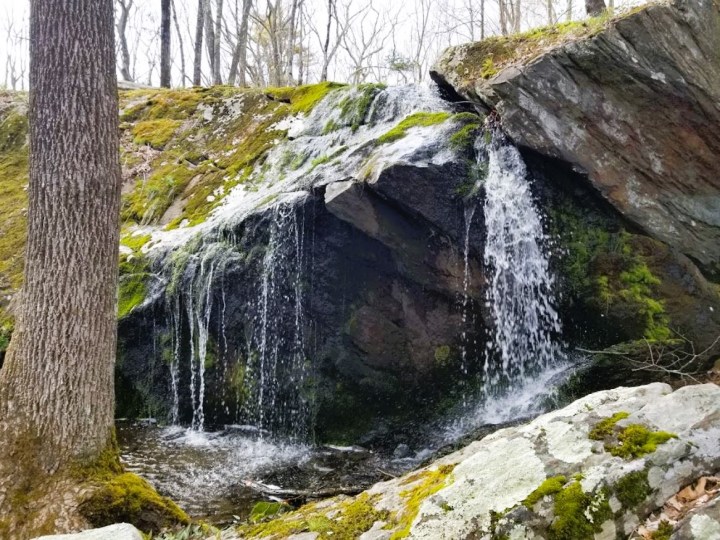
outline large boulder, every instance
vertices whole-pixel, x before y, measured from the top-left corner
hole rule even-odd
[[[501,117],[503,128],[517,144],[572,164],[578,171],[586,173],[593,187],[627,218],[650,235],[681,250],[712,274],[720,273],[720,143],[720,7],[711,0],[680,0],[654,3],[607,21],[604,17],[581,23],[569,23],[516,36],[497,38],[448,49],[433,69],[433,76],[439,83]]]
[[[690,386],[674,391],[666,384],[654,383],[646,386],[608,390],[587,396],[565,408],[539,417],[526,425],[502,429],[409,475],[378,484],[355,498],[342,497],[305,507],[271,522],[240,528],[240,537],[293,538],[292,534],[325,531],[361,538],[409,537],[418,539],[493,538],[613,538],[631,536],[647,517],[685,486],[702,476],[716,474],[720,469],[720,387],[713,384]],[[709,536],[681,536],[685,527],[706,531],[717,530],[714,504],[678,524],[678,538],[713,538]]]

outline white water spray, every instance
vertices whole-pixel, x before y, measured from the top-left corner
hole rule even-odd
[[[554,366],[563,363],[564,355],[558,339],[561,329],[560,319],[554,305],[554,281],[549,269],[549,259],[543,247],[546,240],[540,214],[533,200],[525,165],[517,148],[495,136],[488,147],[488,172],[484,183],[485,191],[484,216],[487,235],[484,256],[488,277],[487,306],[492,317],[492,336],[487,347],[484,369],[484,393],[487,398],[497,397],[505,391],[518,389]]]

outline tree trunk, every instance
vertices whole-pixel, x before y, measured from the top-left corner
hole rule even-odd
[[[295,43],[296,45],[297,23],[297,15],[299,3],[299,0],[293,0],[292,5],[288,32],[287,55],[285,71],[285,77],[289,85],[293,83],[293,71],[294,61],[296,54]]]
[[[585,3],[586,7],[586,11],[589,16],[598,16],[602,14],[606,10],[606,6],[604,0],[586,0]]]
[[[204,16],[205,27],[204,29],[206,49],[210,65],[210,82],[213,81],[215,74],[215,40],[214,21],[212,15],[212,0],[205,0],[204,7],[205,11]]]
[[[170,88],[171,84],[171,0],[161,0],[161,49],[160,72],[160,87]]]
[[[213,78],[213,84],[218,85],[222,84],[221,69],[221,42],[222,28],[223,0],[217,0],[217,10],[215,24],[213,48]]]
[[[202,68],[202,54],[203,36],[205,16],[205,4],[207,0],[198,0],[198,7],[196,23],[196,30],[194,48],[194,58],[193,81],[193,85],[197,86],[201,86]]]
[[[10,530],[2,538],[31,536],[37,526],[54,526],[56,510],[65,508],[62,493],[54,489],[44,494],[50,500],[33,509],[26,506],[37,483],[67,474],[78,462],[90,463],[112,444],[114,399],[113,369],[116,350],[116,301],[118,262],[120,181],[118,107],[113,20],[113,0],[43,0],[30,3],[30,148],[28,231],[25,260],[25,278],[16,328],[0,377],[0,519]],[[23,510],[34,519],[23,523]]]
[[[120,69],[122,78],[127,81],[133,82],[133,78],[130,69],[130,55],[127,43],[126,30],[130,11],[133,5],[133,0],[119,0],[120,14],[117,25],[117,34],[120,42],[121,64]]]
[[[334,9],[334,0],[328,0],[328,18],[326,30],[325,40],[323,44],[323,61],[320,81],[322,82],[327,81],[328,75],[328,71],[330,59],[329,55],[330,45],[331,26]]]
[[[186,65],[184,49],[184,44],[180,27],[177,16],[177,12],[174,0],[172,0],[171,3],[173,19],[174,24],[176,33],[178,40],[180,57],[181,69],[181,85],[183,88],[186,84],[186,80],[187,76],[186,71]]]
[[[247,66],[248,31],[250,11],[252,7],[252,0],[243,0],[243,9],[239,28],[237,41],[231,64],[228,84],[234,85],[237,78],[238,85],[243,87],[247,85],[246,74]]]

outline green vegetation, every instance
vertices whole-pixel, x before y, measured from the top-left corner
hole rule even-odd
[[[593,440],[603,440],[613,434],[615,426],[619,421],[628,417],[630,413],[622,411],[614,414],[610,417],[604,419],[594,426],[589,434],[589,438]]]
[[[599,317],[612,316],[610,320],[624,340],[644,338],[652,340],[664,340],[670,338],[669,317],[665,310],[665,304],[660,295],[664,293],[662,280],[653,273],[653,269],[659,268],[652,255],[654,250],[650,239],[628,233],[618,227],[607,218],[584,213],[577,204],[566,200],[559,200],[550,205],[550,234],[559,239],[564,252],[560,260],[564,286],[568,290],[570,297],[578,299]]]
[[[548,536],[549,540],[573,540],[591,538],[602,529],[602,524],[613,516],[609,504],[606,490],[601,490],[593,494],[585,493],[579,482],[573,482],[558,492],[555,498],[554,509],[555,518],[551,524]]]
[[[159,119],[186,120],[194,114],[200,102],[211,95],[211,89],[198,88],[190,89],[154,89],[150,90],[140,89],[120,93],[122,108],[120,118],[121,122],[135,122],[139,120],[155,120]]]
[[[122,318],[126,316],[136,307],[144,302],[147,292],[146,284],[149,274],[145,273],[137,273],[135,274],[120,276],[119,287],[118,314],[118,318]]]
[[[628,417],[630,413],[624,412],[618,412],[609,417],[602,420],[592,428],[589,434],[589,438],[595,440],[606,440],[605,449],[613,455],[629,459],[635,459],[654,452],[659,444],[663,444],[669,440],[678,437],[674,434],[661,431],[652,432],[646,427],[640,424],[632,424],[618,430],[616,425],[619,421]]]
[[[4,350],[3,343],[7,346],[6,341],[11,333],[13,324],[10,316],[6,311],[6,296],[19,289],[22,283],[24,247],[26,236],[26,219],[28,172],[28,147],[27,143],[28,123],[24,108],[24,97],[18,96],[17,102],[0,112],[0,188],[0,269],[0,351]]]
[[[250,523],[257,523],[274,519],[282,514],[287,513],[290,507],[286,504],[275,502],[262,501],[255,504],[252,509],[249,518]]]
[[[662,340],[669,339],[671,335],[663,302],[652,297],[654,287],[661,284],[660,279],[653,275],[646,263],[639,262],[620,274],[620,281],[625,286],[619,293],[624,299],[635,304],[640,315],[646,319],[645,337],[652,340]]]
[[[450,137],[450,146],[458,150],[463,150],[471,147],[474,143],[478,133],[482,128],[482,124],[477,122],[472,122],[464,125]]]
[[[401,492],[400,496],[404,498],[404,506],[401,512],[394,518],[400,528],[391,536],[391,540],[395,540],[406,538],[409,534],[411,525],[418,513],[421,505],[423,501],[447,485],[449,476],[454,469],[454,465],[442,465],[433,470],[428,470],[424,471],[418,475],[414,475],[408,478],[406,483],[419,482],[419,484],[409,490]],[[451,511],[451,509],[446,509],[446,511]]]
[[[662,520],[659,524],[657,530],[653,532],[651,536],[652,540],[670,540],[671,536],[674,531],[674,527],[666,520]]]
[[[383,144],[392,142],[405,137],[407,130],[416,127],[425,127],[439,124],[445,122],[451,115],[446,112],[417,112],[410,115],[404,119],[389,131],[382,135],[377,139],[378,143]]]
[[[383,84],[361,84],[356,89],[357,95],[344,97],[338,105],[340,109],[340,119],[355,132],[359,127],[365,123],[372,104],[377,94],[387,87]],[[331,121],[325,126],[325,133],[333,131],[340,126]]]
[[[93,526],[100,527],[120,522],[130,523],[145,531],[157,532],[162,529],[179,523],[186,524],[190,521],[188,516],[180,508],[167,498],[162,497],[143,479],[133,473],[125,473],[113,477],[103,483],[91,493],[90,497],[84,500],[79,507],[80,512]]]
[[[157,535],[150,534],[147,538],[147,540],[208,540],[216,538],[220,538],[218,531],[207,525],[203,524],[191,524],[174,531],[164,531]]]
[[[317,532],[321,538],[332,538],[336,540],[353,540],[372,527],[375,521],[384,520],[389,516],[386,512],[380,512],[375,509],[369,496],[364,493],[355,498],[340,502],[332,507],[333,513],[332,518],[327,517],[330,508],[318,508],[316,504],[311,504],[266,523],[244,525],[238,528],[238,532],[245,537],[263,537],[285,538],[290,535],[305,532]]]
[[[628,459],[635,459],[654,452],[657,448],[657,446],[677,437],[677,435],[662,431],[653,432],[644,426],[639,424],[632,424],[621,430],[617,437],[618,441],[617,445],[606,445],[606,449],[613,455]]]
[[[435,348],[434,354],[434,358],[436,363],[441,366],[446,366],[450,357],[451,349],[449,345],[442,345]]]
[[[132,132],[134,137],[133,142],[139,145],[147,144],[158,150],[163,149],[182,123],[181,121],[163,118],[162,119],[150,120],[139,122],[133,127]]]
[[[615,494],[625,509],[634,509],[644,501],[651,494],[651,489],[648,480],[648,474],[647,470],[642,470],[629,473],[618,481],[614,487]]]
[[[150,276],[149,262],[140,249],[151,240],[151,236],[146,234],[140,235],[126,234],[121,239],[121,245],[131,249],[132,253],[121,253],[119,265],[120,271],[118,301],[118,318],[123,318],[144,301],[147,293],[147,281]]]
[[[546,51],[567,42],[593,35],[604,29],[610,20],[608,14],[578,22],[565,22],[550,26],[533,29],[526,32],[505,36],[496,36],[465,46],[465,56],[456,68],[461,79],[470,81],[480,79],[490,79],[505,67],[514,62],[526,62]]]
[[[306,85],[295,87],[273,88],[268,88],[267,93],[272,99],[282,101],[290,104],[290,112],[293,114],[303,113],[308,114],[318,102],[322,100],[331,91],[347,85],[331,82],[321,82],[323,83]]]
[[[562,475],[552,477],[548,478],[524,500],[522,502],[523,505],[530,509],[538,502],[545,497],[559,493],[563,489],[568,479]]]

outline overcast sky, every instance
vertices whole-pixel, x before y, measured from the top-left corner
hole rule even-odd
[[[370,63],[377,67],[367,80],[384,79],[391,83],[403,82],[409,74],[396,74],[380,68],[394,52],[403,56],[412,56],[417,50],[417,37],[424,7],[429,13],[429,31],[426,35],[419,71],[422,76],[445,47],[479,38],[478,12],[480,0],[337,0],[348,5],[351,11],[358,11],[371,4],[375,12],[367,12],[352,24],[359,34],[363,31],[368,32],[377,16],[389,29],[391,20],[397,21],[393,31],[382,43],[382,49]],[[26,87],[27,69],[27,28],[29,0],[0,0],[0,59],[3,65],[0,75],[0,83],[9,86],[12,71],[18,78],[24,69],[25,74],[16,85]],[[129,23],[128,40],[134,60],[134,74],[137,82],[157,84],[159,75],[156,67],[159,50],[157,31],[159,24],[160,0],[135,0],[136,9]],[[311,30],[311,25],[323,32],[326,19],[327,0],[305,0],[310,16],[306,24],[308,29],[304,44],[313,54],[314,61],[311,65],[310,82],[319,75],[319,39]],[[178,18],[187,65],[191,62],[197,0],[174,0],[178,11]],[[548,24],[547,0],[523,0],[523,29]],[[573,6],[573,19],[583,18],[584,0],[553,0],[555,20],[566,21],[569,4]],[[330,79],[345,81],[350,77],[349,58],[342,50],[330,68]],[[497,0],[486,0],[486,36],[499,33]],[[179,42],[173,25],[173,83],[180,84]],[[621,7],[643,3],[639,0],[616,0],[616,5]],[[237,0],[225,0],[226,12],[233,10]],[[475,10],[475,22],[471,25],[470,8]],[[230,52],[226,50],[224,63],[229,62]],[[261,6],[266,0],[256,0]]]

